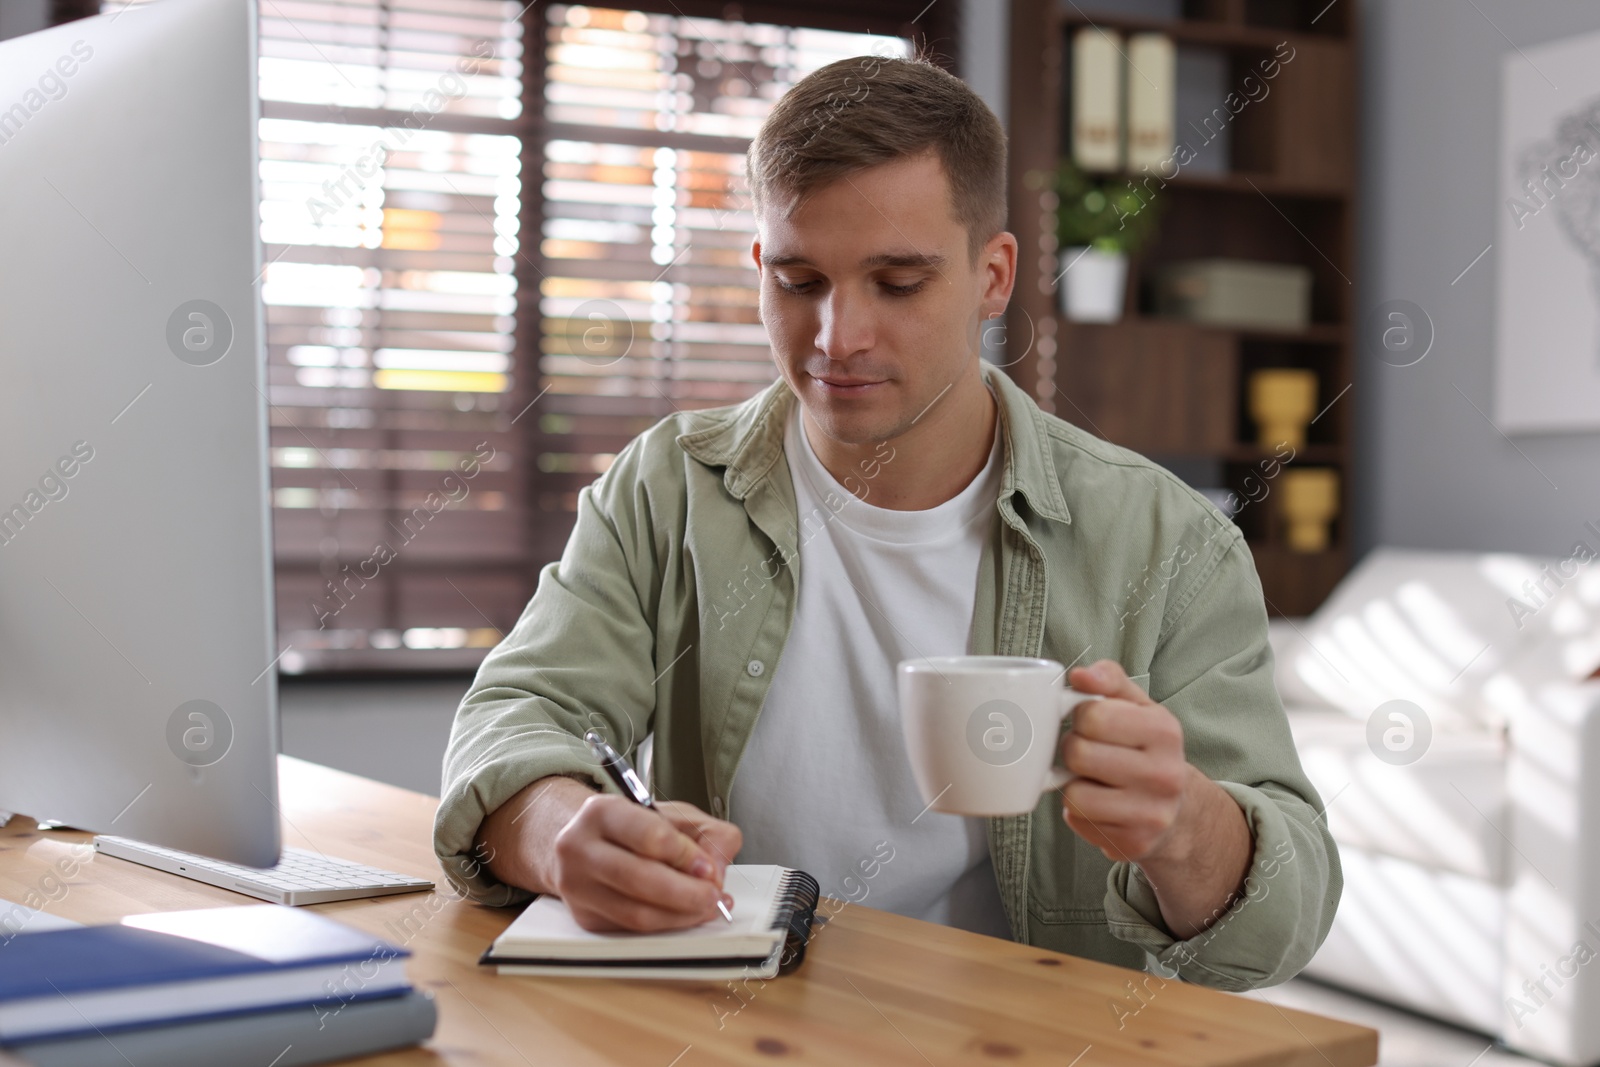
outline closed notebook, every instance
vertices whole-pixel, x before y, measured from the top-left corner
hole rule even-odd
[[[500,974],[667,978],[772,977],[801,963],[819,895],[818,883],[807,873],[773,865],[733,865],[727,869],[723,887],[734,899],[731,924],[720,916],[695,927],[658,933],[594,933],[581,928],[563,901],[549,894],[535,899],[491,946],[479,962],[499,967]]]
[[[406,951],[311,912],[270,904],[131,916],[116,924],[18,934],[0,952],[0,1046],[52,1036],[99,1032],[335,999],[341,1003],[395,994],[408,988],[403,963]]]

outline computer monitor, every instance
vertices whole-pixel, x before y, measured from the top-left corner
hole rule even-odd
[[[255,866],[273,866],[280,853],[275,760],[278,752],[266,396],[258,232],[255,4],[246,0],[158,0],[0,42],[0,768],[0,808]]]

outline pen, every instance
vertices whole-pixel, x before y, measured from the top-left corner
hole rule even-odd
[[[623,794],[636,803],[655,811],[656,806],[650,793],[637,773],[625,757],[614,749],[597,730],[588,730],[584,738],[599,761],[602,769]],[[728,907],[719,899],[716,905],[726,921],[732,922],[732,916]]]

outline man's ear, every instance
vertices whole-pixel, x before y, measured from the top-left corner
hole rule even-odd
[[[1004,312],[1010,300],[1016,279],[1018,244],[1016,237],[1011,232],[1001,231],[989,239],[980,253],[979,265],[983,278],[983,294],[981,304],[981,317],[987,319]]]
[[[758,273],[757,284],[757,319],[764,324],[764,312],[763,305],[765,301],[765,288],[762,277],[761,244],[759,233],[752,238],[751,255],[753,262]]]

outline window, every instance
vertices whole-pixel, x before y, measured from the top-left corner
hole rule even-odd
[[[608,467],[617,450],[645,428],[674,411],[738,402],[770,383],[776,375],[757,314],[756,273],[748,255],[755,225],[744,186],[744,149],[775,101],[803,74],[853,54],[905,55],[910,43],[901,37],[557,4],[548,9],[542,190],[539,368],[547,393],[536,406],[537,506],[548,516],[539,547],[545,558],[557,557],[570,525],[578,490]]]
[[[517,360],[522,154],[528,131],[522,104],[522,30],[517,5],[497,0],[261,0],[261,186],[279,619],[284,668],[472,665],[515,619],[531,590],[525,441],[514,417],[533,384]]]
[[[748,254],[754,224],[743,187],[743,151],[773,102],[797,79],[828,62],[858,54],[903,55],[955,10],[915,0],[821,0],[736,6],[708,0],[652,0],[641,10],[483,0],[260,0],[260,172],[279,629],[282,671],[470,669],[517,619],[544,564],[559,557],[573,520],[577,495],[639,431],[670,412],[740,401],[773,380]],[[58,22],[93,6],[93,0],[55,0]]]

